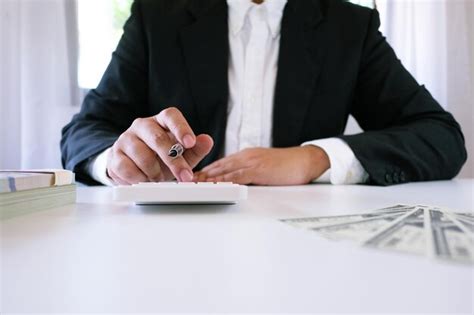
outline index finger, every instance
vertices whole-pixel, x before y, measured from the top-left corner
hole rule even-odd
[[[192,168],[182,156],[175,158],[169,157],[169,150],[176,142],[173,135],[162,128],[161,125],[156,122],[155,119],[148,118],[146,119],[141,119],[132,125],[132,131],[135,136],[146,144],[146,146],[156,153],[159,158],[177,179],[181,181],[187,182],[192,180]]]
[[[194,147],[196,143],[196,137],[193,131],[181,112],[175,107],[170,107],[160,112],[155,118],[159,125],[166,130],[168,130],[184,147],[188,149]]]

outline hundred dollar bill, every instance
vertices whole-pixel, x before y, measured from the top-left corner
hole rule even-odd
[[[439,211],[445,213],[448,218],[454,222],[457,225],[466,233],[471,237],[474,237],[474,213],[472,212],[466,212],[462,213],[451,210],[434,207],[431,207],[430,210]]]
[[[392,207],[381,209],[363,213],[346,215],[331,216],[311,217],[284,219],[279,221],[292,225],[296,227],[309,229],[342,223],[356,222],[376,218],[382,216],[402,215],[406,211],[412,210],[415,208],[412,206],[408,206],[401,205]]]
[[[404,216],[404,213],[394,213],[378,216],[356,221],[345,222],[311,228],[311,230],[317,232],[328,239],[341,241],[344,240],[359,242],[378,232],[378,231],[391,222],[396,220],[399,218]]]
[[[467,220],[466,220],[463,218],[455,215],[454,217],[459,221],[462,225],[463,226],[472,234],[474,234],[474,222]]]
[[[474,241],[473,237],[451,219],[450,220],[450,215],[439,211],[430,210],[429,213],[430,227],[431,234],[430,234],[433,250],[436,257],[454,261],[470,263],[474,263]]]
[[[421,207],[418,208],[401,217],[398,218],[375,233],[362,241],[362,245],[383,249],[395,250],[415,254],[426,254],[427,239],[425,231],[424,214],[424,209]]]
[[[474,212],[460,212],[456,211],[456,210],[430,206],[429,209],[435,211],[439,211],[447,214],[451,217],[456,217],[456,219],[464,221],[469,223],[474,226]]]
[[[374,212],[358,214],[348,215],[333,216],[313,217],[286,219],[280,220],[283,222],[300,228],[311,229],[328,226],[345,223],[351,223],[369,220],[376,218],[383,217],[389,217],[401,215],[403,214],[403,210],[399,212],[388,213],[374,213]]]
[[[469,220],[474,223],[474,213],[470,212],[472,213],[456,213],[458,212],[454,213],[455,214],[466,219],[467,220]]]
[[[393,206],[374,210],[374,212],[385,212],[402,211],[408,211],[412,210],[417,206],[410,205],[400,204]]]
[[[469,221],[471,220],[466,220],[465,217],[461,216],[457,213],[449,212],[444,212],[445,215],[465,233],[470,237],[474,239],[474,222]]]
[[[470,214],[462,213],[453,213],[453,214],[456,218],[472,225],[474,225],[474,219]]]

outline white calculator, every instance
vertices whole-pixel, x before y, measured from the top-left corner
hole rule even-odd
[[[134,202],[137,204],[228,204],[234,204],[247,199],[248,194],[248,190],[247,186],[224,182],[218,183],[204,183],[206,182],[192,183],[162,182],[158,183],[141,183],[129,186],[118,186],[114,187],[114,201]]]

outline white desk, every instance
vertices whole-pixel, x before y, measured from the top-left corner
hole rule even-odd
[[[473,267],[449,264],[420,257],[355,247],[349,244],[328,241],[311,232],[297,229],[279,222],[278,218],[354,213],[400,203],[429,204],[473,211],[473,180],[410,184],[386,188],[380,187],[315,185],[302,187],[250,188],[248,201],[237,206],[155,206],[141,207],[111,202],[111,190],[107,188],[79,188],[78,204],[15,218],[1,223],[1,313],[18,312],[137,312],[316,312],[469,313],[473,313]]]

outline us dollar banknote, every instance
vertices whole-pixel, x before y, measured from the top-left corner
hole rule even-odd
[[[355,223],[361,221],[370,220],[384,216],[390,217],[395,216],[401,215],[406,212],[414,209],[414,206],[408,206],[400,205],[398,206],[390,207],[363,213],[346,215],[311,217],[297,218],[285,219],[279,220],[285,223],[301,228],[312,229],[327,226],[345,223]]]
[[[381,215],[354,221],[344,222],[316,227],[311,228],[311,230],[316,231],[326,238],[334,240],[346,240],[360,242],[382,229],[391,222],[401,217],[403,217],[404,213],[392,213],[390,214]]]
[[[413,206],[407,205],[397,205],[363,213],[346,215],[285,219],[280,221],[296,227],[307,229],[316,232],[327,239],[341,241],[352,241],[375,249],[388,250],[421,255],[457,262],[474,264],[474,214],[469,212],[457,212],[436,207],[420,205]]]
[[[431,228],[427,231],[432,239],[434,254],[439,258],[471,263],[474,262],[474,240],[470,234],[465,232],[461,226],[448,217],[451,216],[441,211],[429,210]]]
[[[420,207],[394,222],[378,232],[372,235],[363,242],[362,245],[383,249],[400,251],[415,254],[425,254],[426,250],[427,240],[425,231],[424,216],[424,209]]]
[[[474,234],[474,219],[471,217],[465,214],[460,213],[458,214],[456,213],[451,215],[461,224],[467,229],[469,230],[471,234]]]

